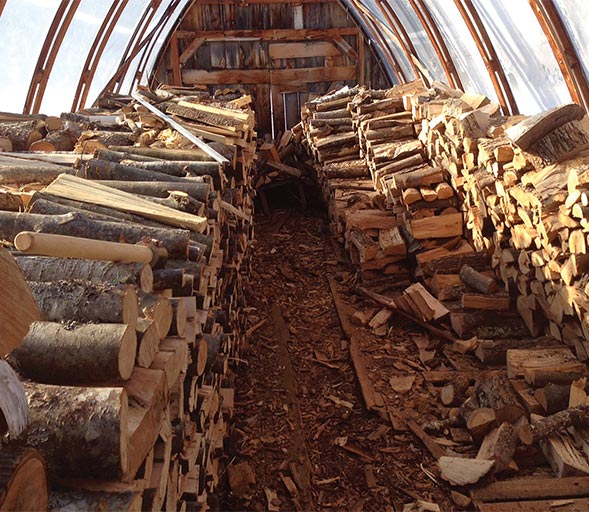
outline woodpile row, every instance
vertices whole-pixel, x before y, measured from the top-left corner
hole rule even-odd
[[[111,97],[108,110],[96,109],[61,116],[59,123],[76,141],[67,147],[56,146],[46,119],[14,119],[0,123],[0,130],[17,150],[42,149],[48,152],[0,154],[0,237],[13,254],[4,253],[8,263],[20,267],[29,301],[7,295],[6,307],[20,324],[10,345],[1,350],[21,378],[0,379],[0,396],[17,397],[19,389],[27,394],[28,424],[5,429],[18,424],[20,401],[0,399],[0,435],[9,434],[8,448],[0,448],[0,505],[18,502],[22,479],[17,471],[25,464],[41,483],[45,464],[49,485],[49,509],[204,510],[214,495],[227,462],[222,449],[233,409],[234,381],[232,369],[239,360],[246,324],[244,291],[250,266],[248,248],[253,236],[251,169],[255,153],[253,114],[247,97],[224,103],[193,91],[164,88],[154,92],[143,90],[137,101],[127,97]],[[176,131],[177,125],[213,143],[203,150]],[[33,125],[43,137],[22,134]],[[38,491],[32,509],[43,509]],[[3,373],[13,370],[1,360]]]
[[[583,447],[587,447],[587,347],[586,185],[589,133],[587,117],[578,105],[565,105],[531,117],[503,117],[498,106],[479,94],[466,94],[435,82],[430,90],[413,83],[380,92],[362,88],[345,94],[360,146],[360,156],[324,164],[316,154],[318,136],[305,128],[306,139],[328,207],[334,235],[344,244],[363,284],[355,289],[383,309],[355,312],[351,321],[372,328],[377,335],[387,335],[393,314],[404,316],[449,343],[442,351],[454,371],[425,371],[426,382],[438,388],[446,419],[421,426],[407,421],[407,426],[438,460],[439,475],[455,487],[454,502],[467,507],[473,499],[480,510],[511,510],[519,507],[518,499],[530,499],[538,511],[549,507],[556,498],[567,497],[573,506],[586,506],[587,491],[574,491],[573,475],[589,475],[589,461]],[[552,483],[550,478],[504,481],[521,467],[533,466],[548,461],[555,475],[562,478],[562,483]],[[317,105],[329,105],[333,94],[306,104],[307,121]],[[419,359],[426,365],[433,355],[427,343],[419,347]],[[392,239],[399,250],[394,261],[386,258]]]

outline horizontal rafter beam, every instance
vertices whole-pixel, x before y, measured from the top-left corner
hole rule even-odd
[[[359,32],[358,28],[354,27],[344,27],[333,29],[276,29],[254,30],[237,30],[215,31],[197,31],[177,30],[174,34],[175,37],[182,39],[206,38],[207,40],[218,39],[216,40],[246,38],[251,40],[253,38],[266,41],[289,40],[326,39],[331,39],[336,36],[357,36]]]

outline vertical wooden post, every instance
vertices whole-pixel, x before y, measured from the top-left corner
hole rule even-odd
[[[178,39],[175,37],[170,37],[170,56],[172,76],[172,84],[176,86],[180,86],[182,85],[179,55]]]

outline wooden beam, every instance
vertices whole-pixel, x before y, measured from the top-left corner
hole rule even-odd
[[[170,38],[169,42],[171,47],[169,48],[170,54],[170,60],[172,79],[172,85],[177,86],[182,86],[182,81],[181,76],[179,54],[178,39],[174,38]]]
[[[553,0],[529,0],[530,5],[536,16],[546,36],[558,63],[572,98],[576,102],[583,106],[585,110],[589,110],[589,86],[579,56]]]
[[[179,62],[180,66],[184,66],[184,65],[198,50],[206,41],[206,39],[201,37],[202,38],[196,38],[192,41],[190,43],[182,53],[179,58]]]
[[[273,29],[257,30],[193,31],[179,30],[174,33],[174,37],[181,39],[190,39],[202,37],[209,40],[213,38],[228,39],[235,38],[256,38],[263,41],[290,40],[315,40],[319,39],[328,40],[336,36],[353,36],[359,33],[358,27],[342,27],[344,28],[324,29]]]
[[[302,42],[280,43],[271,43],[269,46],[269,55],[271,59],[284,59],[301,58],[324,57],[333,57],[341,55],[340,50],[334,46],[331,42],[325,41],[319,42]]]
[[[249,84],[270,83],[278,85],[285,84],[297,85],[311,82],[340,81],[353,80],[356,75],[356,68],[352,66],[328,67],[269,70],[233,70],[211,71],[188,69],[183,70],[182,75],[183,82],[188,85],[197,84]]]
[[[454,1],[466,24],[486,66],[498,97],[499,102],[505,115],[515,115],[519,113],[516,101],[500,61],[478,13],[471,0],[454,0]]]

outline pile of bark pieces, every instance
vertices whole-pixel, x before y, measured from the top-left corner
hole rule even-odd
[[[0,267],[6,287],[5,292],[0,300],[0,318],[4,327],[0,343],[0,509],[5,510],[48,510],[48,487],[44,460],[39,451],[33,448],[21,446],[17,439],[26,431],[29,417],[29,409],[26,393],[20,378],[4,358],[21,344],[29,329],[30,325],[40,319],[40,313],[32,293],[21,271],[13,257],[4,249],[0,249]],[[16,309],[20,314],[13,314]]]
[[[0,166],[3,189],[0,216],[0,237],[13,253],[31,289],[40,313],[21,345],[9,355],[10,364],[21,374],[29,405],[29,424],[20,441],[39,450],[46,462],[52,508],[143,510],[207,509],[224,471],[223,441],[233,409],[234,376],[231,367],[239,359],[245,333],[244,292],[250,265],[248,249],[253,235],[251,173],[254,149],[238,144],[212,143],[212,152],[197,147],[142,104],[134,102],[112,112],[65,114],[62,118],[81,116],[80,127],[109,125],[113,117],[124,121],[127,133],[134,122],[137,137],[133,145],[108,145],[99,140],[89,156],[72,153],[16,153],[9,156],[19,165]],[[186,95],[193,103],[200,99],[186,92],[164,89],[158,94],[143,90],[142,97],[162,113]],[[252,116],[247,101],[236,110],[236,118]],[[15,299],[15,312],[28,318],[31,313]],[[76,144],[88,152],[92,137]]]
[[[574,348],[579,359],[585,362],[589,357],[588,293],[586,276],[587,242],[586,224],[588,147],[589,139],[589,122],[583,109],[575,104],[564,105],[530,117],[519,116],[506,118],[497,114],[497,107],[481,95],[466,95],[470,103],[462,96],[440,101],[441,114],[424,116],[422,133],[432,159],[448,168],[459,195],[463,200],[467,234],[474,248],[491,252],[493,267],[504,283],[505,290],[516,296],[518,310],[531,332],[537,335],[547,333]],[[423,104],[422,113],[429,109]]]

